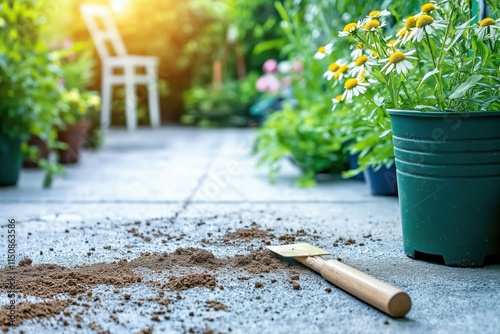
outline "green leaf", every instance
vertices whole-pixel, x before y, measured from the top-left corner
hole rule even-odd
[[[420,88],[420,87],[426,79],[427,79],[431,76],[440,72],[437,68],[433,70],[424,75],[424,76],[417,87],[417,89]]]
[[[483,77],[482,75],[472,75],[463,83],[458,86],[453,94],[449,96],[449,99],[455,99],[460,98],[464,96],[468,90],[478,83]]]

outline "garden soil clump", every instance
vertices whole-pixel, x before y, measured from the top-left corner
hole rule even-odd
[[[53,300],[53,301],[34,303],[22,302],[16,304],[16,316],[15,325],[17,326],[26,320],[30,320],[36,318],[51,318],[62,312],[68,307],[70,306],[70,302],[66,300]],[[8,317],[9,312],[7,304],[0,309],[0,331],[7,332],[10,328],[10,320]]]
[[[58,265],[48,264],[18,267],[11,271],[7,269],[0,270],[0,291],[6,291],[8,288],[8,281],[3,277],[9,275],[15,275],[17,292],[42,298],[51,298],[59,294],[67,293],[72,296],[87,292],[95,285],[104,284],[113,285],[117,287],[124,287],[141,281],[141,275],[135,273],[129,268],[123,266],[118,263],[112,263],[110,264],[97,264],[89,266],[69,269]]]
[[[178,277],[171,277],[169,282],[164,285],[167,289],[178,291],[182,291],[195,287],[205,287],[214,290],[217,283],[217,281],[215,277],[209,274],[200,274],[196,273],[194,274],[189,274],[184,276]]]

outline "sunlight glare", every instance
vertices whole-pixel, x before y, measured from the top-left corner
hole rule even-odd
[[[131,3],[131,0],[110,0],[110,4],[114,12],[122,12],[126,9],[130,7]]]

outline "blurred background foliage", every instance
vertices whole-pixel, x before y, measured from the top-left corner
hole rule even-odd
[[[130,54],[153,55],[160,58],[160,66],[162,121],[178,122],[184,112],[183,93],[191,87],[208,89],[213,79],[213,63],[226,55],[226,64],[223,70],[223,81],[229,86],[233,85],[229,82],[237,80],[236,52],[240,53],[244,61],[246,72],[258,71],[266,59],[280,56],[278,45],[273,45],[254,53],[255,47],[263,41],[279,39],[282,33],[278,27],[280,20],[272,2],[265,0],[147,0],[111,1],[111,5],[115,4],[114,18],[127,48]],[[66,39],[77,41],[90,40],[90,36],[79,14],[78,6],[84,2],[110,4],[110,0],[67,0],[48,2],[44,9],[48,15],[48,28],[45,32],[45,37],[49,45],[57,45]],[[146,89],[138,88],[139,97],[140,123],[147,123]],[[113,120],[115,124],[124,124],[123,113],[123,105],[118,103],[113,106],[114,113]],[[95,70],[94,90],[100,88],[100,71],[99,62]],[[228,33],[231,29],[230,35],[236,30],[236,40],[231,46],[228,40]],[[116,90],[117,97],[124,94],[120,90]],[[222,111],[222,116],[228,112]]]

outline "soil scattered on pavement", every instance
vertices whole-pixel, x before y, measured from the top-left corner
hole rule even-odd
[[[180,248],[171,253],[144,253],[136,259],[129,261],[124,259],[116,263],[101,263],[83,267],[67,268],[52,264],[45,264],[19,267],[11,271],[7,268],[0,269],[0,291],[6,291],[9,287],[6,279],[7,275],[15,274],[19,293],[44,298],[51,298],[57,295],[66,293],[72,296],[89,292],[94,286],[102,284],[111,285],[120,288],[142,281],[142,275],[135,270],[142,268],[146,268],[158,271],[169,269],[175,266],[184,267],[198,266],[213,271],[223,268],[234,269],[242,269],[254,274],[268,273],[276,270],[289,268],[290,264],[281,261],[273,255],[270,251],[260,248],[247,254],[226,258],[217,258],[209,251],[197,248]],[[174,284],[168,287],[182,290],[181,286],[190,286],[202,278],[208,279],[208,276],[191,276],[189,280]],[[207,283],[199,283],[200,286],[214,287],[216,283],[215,278]]]
[[[16,305],[17,326],[25,320],[36,318],[50,318],[62,312],[75,301],[84,299],[100,301],[92,295],[92,289],[98,285],[111,285],[115,293],[119,292],[118,288],[123,288],[136,283],[150,284],[155,287],[177,291],[181,291],[196,287],[205,287],[213,290],[217,285],[216,272],[222,270],[226,271],[243,270],[264,278],[262,274],[290,268],[292,264],[280,260],[271,252],[261,247],[246,254],[219,259],[206,249],[192,248],[180,248],[170,253],[142,253],[138,258],[131,260],[124,259],[113,263],[100,263],[82,267],[68,268],[53,264],[43,264],[33,265],[30,258],[22,259],[14,270],[7,268],[0,268],[0,293],[9,289],[6,277],[14,274],[16,278],[17,292],[26,296],[29,295],[41,298],[53,298],[61,294],[67,294],[74,298],[67,301],[52,300],[39,303],[22,302]],[[278,240],[282,243],[293,241],[298,237],[309,236],[304,230],[278,237],[269,230],[264,231],[255,223],[249,228],[227,233],[222,242],[261,240],[268,242],[272,239]],[[204,273],[193,273],[178,277],[172,276],[167,283],[145,282],[140,269],[144,268],[159,272],[178,267],[183,268],[200,267],[208,271]],[[208,300],[205,305],[206,309],[226,310],[226,306],[220,302]],[[8,320],[3,306],[0,318],[0,329],[7,330]],[[155,302],[166,307],[174,301],[162,295]],[[124,294],[123,302],[142,304],[141,300],[136,300],[129,294]],[[148,243],[151,239],[134,229],[128,231]],[[102,249],[109,250],[112,246],[106,245]],[[77,328],[81,328],[80,320],[74,318],[78,321]],[[62,319],[63,324],[67,324],[66,320]],[[145,334],[150,329],[146,327]],[[121,311],[117,309],[113,313]]]
[[[19,267],[30,266],[32,263],[32,259],[28,258],[25,258],[20,261],[19,261],[18,265]]]
[[[17,303],[15,306],[16,315],[15,324],[17,326],[26,320],[38,318],[50,318],[55,316],[64,311],[70,304],[70,302],[65,300],[53,300],[48,302],[32,303],[25,302]],[[8,315],[9,313],[8,304],[0,309],[0,328],[4,333],[11,329],[10,322]]]
[[[191,288],[198,287],[206,287],[212,290],[216,287],[217,281],[215,277],[209,274],[203,273],[204,274],[194,273],[195,274],[190,274],[179,277],[171,277],[169,282],[164,285],[165,288],[172,290],[179,291],[183,291]]]
[[[134,273],[131,269],[115,263],[109,264],[97,264],[85,267],[79,267],[70,269],[51,264],[18,267],[11,271],[7,269],[0,269],[0,291],[6,291],[9,287],[9,283],[4,277],[11,275],[15,275],[17,292],[42,298],[51,298],[59,294],[67,293],[72,296],[88,292],[94,285],[104,284],[113,285],[117,287],[124,287],[142,280],[141,275]]]
[[[264,240],[263,241],[276,238],[276,236],[268,231],[260,229],[259,225],[253,222],[250,228],[235,230],[237,231],[227,233],[223,238],[223,242],[227,244],[236,243],[248,242],[254,239]]]
[[[272,252],[260,248],[245,255],[237,255],[230,261],[230,265],[235,268],[240,268],[250,272],[250,273],[257,274],[267,273],[281,269],[285,269],[290,267],[289,263],[279,260]]]
[[[275,234],[271,233],[272,229],[264,230],[256,223],[252,223],[251,228],[240,229],[233,232],[227,233],[223,238],[223,242],[227,244],[235,244],[252,241],[252,240],[257,239],[262,241],[266,244],[270,244],[270,240],[274,239],[278,239],[281,244],[288,244],[297,242],[302,240],[306,237],[309,237],[315,240],[319,238],[320,236],[316,234],[310,234],[302,229],[295,232],[282,235],[278,237]]]
[[[216,311],[225,311],[227,310],[227,306],[224,304],[218,301],[212,300],[207,300],[205,303],[206,310],[208,311],[211,309],[215,310]]]

